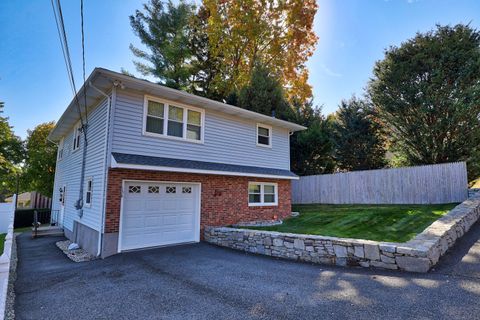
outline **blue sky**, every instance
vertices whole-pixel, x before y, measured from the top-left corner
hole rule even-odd
[[[374,62],[383,57],[384,49],[391,45],[398,45],[403,41],[414,36],[417,31],[426,31],[432,29],[436,23],[445,24],[469,23],[476,28],[480,28],[480,0],[318,0],[319,8],[315,22],[315,30],[320,39],[314,55],[308,63],[315,104],[322,105],[324,113],[334,112],[341,100],[349,97],[353,94],[361,95],[371,73]],[[42,122],[57,120],[72,98],[72,94],[68,81],[52,12],[50,0],[1,0],[0,5],[0,90],[0,100],[5,102],[4,115],[8,116],[16,134],[25,139],[27,130]],[[87,77],[96,65],[118,71],[123,67],[135,73],[131,53],[128,47],[130,43],[139,44],[129,25],[128,16],[141,6],[144,0],[119,1],[115,0],[85,0],[86,59]],[[81,86],[81,50],[79,0],[62,0],[63,9],[77,84]]]

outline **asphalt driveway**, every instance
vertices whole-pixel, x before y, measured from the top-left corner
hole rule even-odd
[[[478,319],[480,314],[480,225],[477,223],[452,252],[445,257],[437,269],[427,274],[419,274],[311,265],[246,254],[202,243],[198,244],[131,252],[92,262],[76,263],[69,260],[54,244],[63,238],[43,238],[32,240],[27,233],[17,237],[18,257],[15,310],[17,319],[366,319]]]

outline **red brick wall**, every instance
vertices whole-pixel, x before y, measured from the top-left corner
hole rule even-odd
[[[291,209],[291,187],[290,180],[246,177],[164,172],[128,169],[109,169],[108,181],[105,233],[119,232],[120,207],[122,180],[137,180],[191,182],[201,182],[201,230],[206,226],[219,226],[228,225],[244,221],[269,220],[275,215],[282,219],[290,215]],[[262,182],[278,182],[278,206],[266,206],[248,207],[248,185],[249,181]]]

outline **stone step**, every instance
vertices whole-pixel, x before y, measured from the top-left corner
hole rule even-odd
[[[64,234],[63,228],[56,226],[42,226],[37,228],[36,234],[35,235],[35,230],[36,229],[32,228],[32,236],[40,237],[41,236],[63,236]]]

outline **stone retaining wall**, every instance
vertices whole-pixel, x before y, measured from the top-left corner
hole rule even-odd
[[[294,260],[324,264],[333,264],[343,266],[354,266],[371,267],[418,272],[426,272],[437,263],[440,257],[454,244],[456,240],[465,234],[478,219],[480,215],[480,194],[463,202],[453,209],[447,214],[432,224],[413,239],[405,243],[393,243],[310,235],[305,235],[231,228],[225,227],[206,227],[203,240],[213,244],[253,253]]]
[[[468,189],[468,197],[471,198],[475,196],[480,195],[480,188],[470,188],[472,189]]]

